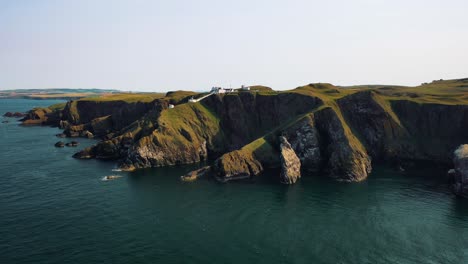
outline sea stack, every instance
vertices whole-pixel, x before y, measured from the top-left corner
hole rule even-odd
[[[280,156],[281,160],[281,168],[280,179],[282,183],[287,184],[292,184],[296,182],[301,176],[301,162],[292,148],[290,144],[284,136],[280,136],[280,146],[281,152]]]
[[[449,171],[449,174],[453,175],[453,190],[456,195],[468,198],[468,144],[465,144],[458,147],[454,152],[454,158],[453,160],[455,168],[454,170]]]

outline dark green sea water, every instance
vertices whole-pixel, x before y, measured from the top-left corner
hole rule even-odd
[[[353,184],[337,183],[322,177],[305,176],[294,186],[284,186],[271,179],[275,175],[266,175],[254,181],[223,184],[208,180],[186,183],[179,182],[179,176],[190,170],[193,166],[144,170],[133,173],[113,172],[114,162],[82,161],[70,158],[77,148],[56,149],[53,145],[59,139],[53,136],[60,130],[47,127],[22,127],[12,118],[10,123],[0,125],[0,263],[262,263],[468,263],[468,202],[454,198],[443,179],[435,170],[429,169],[415,173],[402,174],[385,167],[377,167],[367,181]],[[52,104],[57,101],[0,100],[0,114],[9,111],[24,111],[35,106]],[[125,177],[112,181],[101,181],[102,176],[117,174]],[[90,140],[79,139],[81,147],[94,143]]]

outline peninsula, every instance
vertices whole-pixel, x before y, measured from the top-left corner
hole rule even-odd
[[[428,161],[451,167],[454,149],[468,141],[468,79],[451,80],[439,80],[413,87],[382,85],[368,85],[348,87],[340,87],[325,83],[313,83],[285,91],[276,91],[264,86],[253,86],[227,90],[217,87],[206,93],[176,91],[165,94],[116,94],[72,100],[59,107],[33,109],[24,117],[23,124],[40,124],[57,126],[63,129],[66,137],[93,137],[101,140],[95,145],[77,152],[74,157],[82,159],[116,160],[120,169],[129,171],[144,168],[197,163],[203,161],[211,161],[211,165],[189,174],[186,179],[195,179],[201,175],[210,175],[223,182],[253,177],[270,168],[281,169],[277,180],[286,183],[294,183],[300,176],[300,171],[324,174],[341,181],[357,182],[367,178],[375,163],[391,163],[401,169],[415,161]]]

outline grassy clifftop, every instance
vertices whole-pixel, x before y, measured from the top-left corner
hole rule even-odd
[[[220,158],[215,162],[218,176],[233,179],[250,177],[259,173],[266,167],[279,166],[279,136],[286,136],[304,164],[312,166],[342,180],[356,181],[365,179],[370,171],[370,161],[413,159],[443,162],[449,159],[448,154],[458,144],[468,141],[468,136],[465,132],[468,128],[468,78],[458,80],[436,81],[415,87],[383,85],[368,85],[348,87],[340,87],[325,83],[309,84],[285,91],[275,91],[265,86],[252,86],[250,91],[236,91],[232,93],[212,95],[198,103],[188,102],[190,97],[199,98],[207,93],[180,91],[162,93],[131,93],[107,95],[91,98],[84,98],[69,102],[61,111],[62,105],[53,106],[54,112],[60,112],[62,120],[72,124],[73,129],[85,129],[107,140],[100,143],[90,152],[96,157],[115,157],[127,168],[143,168],[196,162],[210,158]],[[105,150],[106,155],[98,153]]]

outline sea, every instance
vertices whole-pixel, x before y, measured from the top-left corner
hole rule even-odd
[[[0,264],[39,263],[217,263],[373,263],[468,263],[468,201],[456,198],[450,191],[443,171],[427,166],[414,171],[401,172],[389,167],[376,166],[367,180],[359,183],[340,183],[319,175],[306,174],[294,185],[286,186],[279,183],[277,172],[269,172],[252,180],[227,183],[220,183],[210,179],[201,179],[194,182],[182,182],[179,177],[200,165],[145,169],[130,173],[116,171],[116,162],[73,159],[72,155],[80,149],[95,144],[95,140],[79,138],[79,147],[54,148],[54,143],[60,140],[72,141],[55,137],[61,131],[57,128],[38,126],[21,126],[17,119],[0,117],[5,123],[0,123]],[[34,107],[50,105],[61,101],[47,100],[0,99],[0,114],[10,111],[25,111]],[[113,180],[103,181],[104,177],[110,175],[123,176]]]

